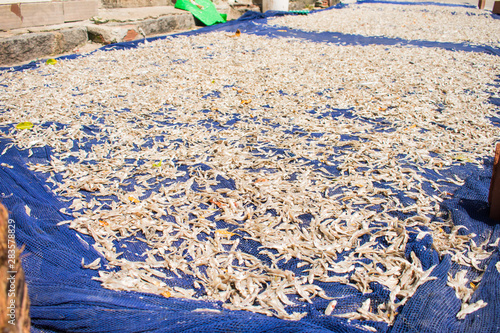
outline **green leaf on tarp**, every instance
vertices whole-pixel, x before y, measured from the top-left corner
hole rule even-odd
[[[192,13],[194,17],[201,21],[204,24],[208,26],[213,25],[219,23],[223,23],[227,20],[217,11],[214,4],[209,0],[177,0],[175,4],[175,8],[186,10]]]
[[[50,58],[52,59],[47,59],[46,64],[51,65],[53,65],[57,63],[57,60],[55,59]]]
[[[22,122],[15,125],[15,128],[20,130],[29,129],[33,128],[33,123],[29,122]]]

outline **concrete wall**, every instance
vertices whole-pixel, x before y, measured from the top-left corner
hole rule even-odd
[[[0,30],[7,30],[39,26],[61,24],[65,22],[79,21],[88,19],[93,16],[97,16],[98,0],[72,0],[68,1],[36,2],[32,3],[0,4]]]

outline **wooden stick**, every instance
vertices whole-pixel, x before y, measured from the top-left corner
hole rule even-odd
[[[23,270],[21,266],[20,251],[17,249],[15,239],[15,221],[8,219],[8,212],[6,208],[0,204],[0,331],[3,333],[26,333],[30,332],[30,325],[29,308],[30,304],[27,287]]]
[[[500,1],[495,1],[493,6],[492,13],[495,14],[500,14]]]
[[[497,143],[495,153],[492,175],[489,192],[488,201],[490,208],[490,218],[496,220],[500,220],[500,166],[499,162],[500,158],[500,143]]]

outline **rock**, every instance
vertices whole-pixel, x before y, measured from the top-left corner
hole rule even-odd
[[[0,63],[4,66],[26,61],[52,54],[54,45],[56,42],[55,34],[51,33],[38,33],[34,34],[30,34],[6,38],[0,40]]]
[[[194,19],[191,13],[188,12],[184,14],[167,15],[152,19],[147,19],[140,21],[134,22],[118,23],[102,25],[91,24],[87,25],[88,36],[91,41],[103,44],[108,44],[134,40],[157,34],[162,34],[171,32],[177,30],[185,30],[193,28],[195,25]]]
[[[105,8],[138,8],[143,7],[164,6],[173,6],[175,3],[175,1],[167,0],[101,0],[101,5]]]
[[[69,52],[81,45],[85,44],[88,40],[88,35],[86,27],[78,27],[76,28],[69,29],[58,31],[60,32],[55,33],[57,41],[58,42],[55,49],[54,49],[52,54],[64,53]]]
[[[55,55],[72,51],[75,48],[86,43],[88,39],[87,35],[87,31],[85,27],[75,28],[49,32],[32,33],[14,36],[8,38],[0,39],[0,64],[4,66],[44,57]]]
[[[156,19],[150,19],[142,21],[139,26],[147,36],[171,32],[177,30],[187,30],[192,28],[196,25],[192,14],[190,12],[185,14],[163,16]]]
[[[33,33],[18,35],[6,38],[0,39],[0,65],[5,66],[39,58],[55,55],[72,51],[75,48],[86,43],[88,39],[87,35],[87,31],[85,27],[76,27],[78,28],[65,29],[57,31]]]
[[[129,30],[135,30],[137,29],[136,25],[131,25],[129,24],[121,26],[115,26],[101,25],[89,24],[87,26],[88,38],[92,41],[98,43],[107,45],[113,43],[122,42],[127,34]]]

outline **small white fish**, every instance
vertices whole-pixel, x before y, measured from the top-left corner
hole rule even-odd
[[[92,269],[96,270],[100,268],[101,266],[100,264],[101,258],[98,258],[94,260],[94,261],[89,264],[85,264],[84,262],[84,258],[82,258],[81,264],[83,268]]]
[[[206,312],[217,313],[221,313],[221,311],[216,309],[204,308],[198,308],[191,311],[192,312]]]
[[[75,234],[79,240],[84,246],[88,251],[89,248],[89,243],[84,240],[79,234]],[[66,222],[68,221],[64,221],[62,222]],[[62,223],[61,221],[60,223]]]
[[[9,144],[7,144],[5,148],[2,152],[1,155],[4,155],[8,149],[9,149],[15,144],[11,143]]]
[[[325,315],[330,316],[328,315],[332,315],[331,314],[335,308],[337,304],[337,302],[336,300],[332,300],[328,305],[325,310]]]
[[[469,314],[470,314],[488,305],[487,304],[487,303],[482,300],[480,300],[476,302],[471,304],[463,303],[460,311],[456,314],[457,319],[462,320]]]
[[[8,169],[13,169],[13,166],[9,164],[5,163],[1,163],[0,165],[3,167],[10,168]]]

